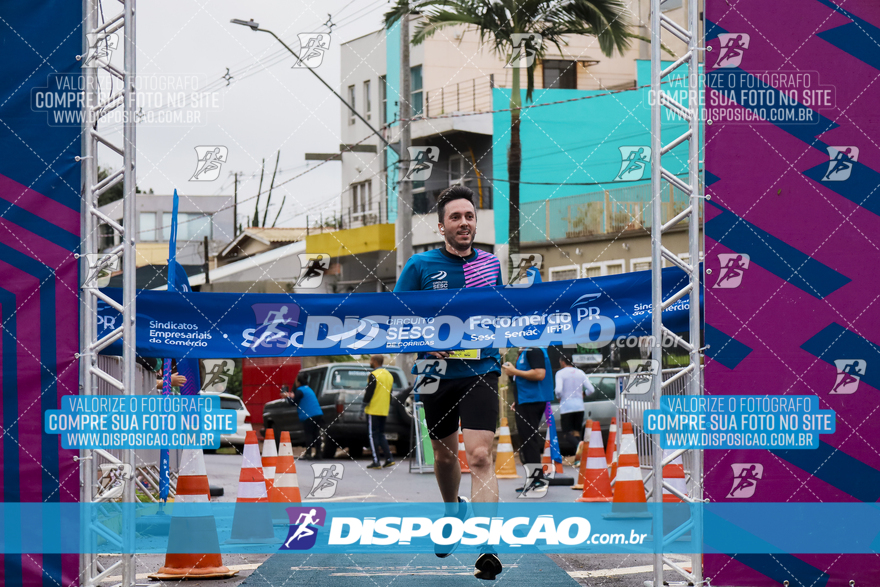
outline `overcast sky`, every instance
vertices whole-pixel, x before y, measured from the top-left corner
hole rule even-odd
[[[168,89],[140,89],[144,113],[154,115],[153,121],[137,125],[137,180],[139,188],[169,195],[176,187],[181,195],[233,194],[232,172],[240,171],[239,201],[257,194],[261,159],[266,158],[264,190],[268,187],[277,151],[282,151],[276,185],[317,164],[304,162],[305,152],[335,153],[340,143],[340,102],[307,70],[291,68],[295,60],[272,36],[229,23],[231,18],[253,19],[285,40],[295,51],[299,48],[297,33],[325,32],[329,11],[334,24],[330,48],[317,72],[339,91],[340,44],[380,28],[382,15],[389,5],[388,0],[291,0],[255,3],[226,0],[156,0],[138,3],[137,28],[137,70],[142,83],[160,80],[181,84],[188,79],[210,90],[203,105],[181,109],[181,116],[201,115],[202,125],[159,122],[158,116],[168,114]],[[269,222],[274,219],[284,195],[288,196],[278,226],[304,225],[306,209],[310,215],[339,209],[340,162],[328,162],[320,168],[273,191]],[[197,167],[196,146],[215,145],[228,147],[228,160],[215,181],[189,181]],[[121,5],[115,0],[104,0],[104,16],[111,17]],[[103,166],[120,167],[114,156],[98,158]],[[253,215],[254,199],[240,205],[239,212]],[[122,67],[122,47],[114,53],[113,62]],[[229,68],[232,79],[229,85],[221,79]]]

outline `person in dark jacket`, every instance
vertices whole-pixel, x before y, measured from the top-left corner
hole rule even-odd
[[[297,381],[297,386],[292,394],[287,391],[286,386],[282,386],[282,396],[292,405],[296,406],[299,418],[303,425],[307,438],[306,450],[302,458],[307,459],[317,459],[321,457],[322,451],[322,432],[325,428],[323,413],[315,393],[308,385],[304,376],[298,374]],[[314,456],[309,456],[312,448],[314,448]]]

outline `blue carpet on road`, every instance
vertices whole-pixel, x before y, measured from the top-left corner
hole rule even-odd
[[[379,587],[417,584],[421,587],[439,587],[454,584],[472,584],[491,585],[496,582],[478,580],[473,575],[474,554],[467,554],[440,559],[431,554],[383,554],[296,554],[284,552],[273,555],[242,583],[242,587],[276,587],[280,585],[314,586],[332,584],[336,587]],[[506,554],[501,557],[504,569],[495,581],[503,580],[505,586],[514,587],[576,587],[578,583],[547,556],[542,554],[525,553],[521,554]]]

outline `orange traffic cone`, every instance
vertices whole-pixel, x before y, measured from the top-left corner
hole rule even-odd
[[[458,457],[460,465],[461,473],[471,473],[468,465],[465,445],[464,442],[463,433],[460,426],[458,432],[459,442]]]
[[[607,467],[610,469],[613,459],[613,454],[616,447],[616,442],[617,426],[616,417],[612,417],[609,429],[608,444],[606,448],[606,459]]]
[[[215,521],[213,515],[196,515],[203,513],[186,508],[187,504],[208,503],[210,493],[202,449],[184,449],[181,456],[181,468],[177,482],[175,504],[181,505],[173,514],[169,529],[169,546],[164,565],[155,574],[149,575],[149,579],[160,580],[199,578],[231,578],[239,571],[232,571],[223,565]],[[204,546],[208,554],[191,554],[186,552],[194,542]]]
[[[230,539],[225,543],[263,543],[276,541],[273,530],[270,507],[260,507],[259,504],[269,504],[265,480],[261,466],[258,442],[254,431],[248,431],[246,436],[237,499],[237,505],[235,509]]]
[[[507,479],[519,478],[516,469],[515,460],[510,435],[507,418],[502,418],[499,430],[499,438],[497,448],[495,463],[495,470],[496,478]]]
[[[562,463],[552,461],[551,452],[550,429],[548,428],[545,438],[545,444],[544,451],[542,455],[542,465],[544,465],[544,470],[547,471],[552,465],[555,469],[555,474],[560,476],[563,472]]]
[[[617,447],[615,446],[613,453],[612,462],[611,464],[610,479],[613,487],[618,467],[619,455]]]
[[[614,504],[612,511],[616,513],[628,513],[647,514],[645,489],[641,473],[639,460],[634,437],[632,423],[624,422],[622,426],[622,435],[618,466],[616,475],[613,500]],[[634,506],[630,504],[639,504]]]
[[[589,447],[585,456],[582,456],[582,460],[586,460],[586,468],[584,469],[583,490],[582,496],[575,501],[580,502],[610,502],[613,498],[605,458],[605,452],[603,448],[600,425],[598,421],[593,421],[589,441]]]
[[[277,460],[277,451],[275,443],[274,429],[266,429],[265,439],[263,444],[262,463],[262,467],[267,489],[267,493],[271,496],[274,483]]]
[[[663,468],[663,480],[682,494],[682,495],[687,496],[686,480],[681,456],[679,455]],[[663,502],[668,503],[679,503],[684,501],[679,496],[668,490],[664,485],[663,490]],[[664,461],[673,451],[669,449],[664,449]]]
[[[587,453],[589,445],[589,435],[587,435],[585,440],[581,441],[576,453],[576,460],[578,457],[580,461],[579,466],[579,471],[577,481],[571,488],[575,490],[583,490],[583,483],[585,476],[587,457]],[[588,419],[585,426],[585,430],[592,428],[592,421]]]
[[[273,489],[269,491],[270,501],[276,503],[301,503],[301,498],[296,469],[289,432],[283,431],[281,436]]]

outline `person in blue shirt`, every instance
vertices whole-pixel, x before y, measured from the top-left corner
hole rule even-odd
[[[455,358],[448,352],[427,352],[422,357],[446,360],[446,372],[433,374],[439,379],[439,386],[433,393],[420,395],[435,456],[434,472],[448,514],[463,519],[467,517],[467,500],[458,495],[461,477],[458,455],[458,428],[460,419],[468,463],[472,476],[471,499],[483,509],[497,509],[498,487],[493,465],[492,450],[498,417],[498,380],[500,373],[500,355],[497,349],[490,347],[476,351],[477,357]],[[394,292],[503,286],[500,263],[494,255],[472,247],[478,225],[473,201],[474,193],[465,186],[453,186],[443,191],[438,198],[439,231],[445,242],[443,247],[415,255],[408,260],[397,281]],[[492,580],[503,569],[496,552],[486,549],[477,560],[474,573],[477,578]],[[450,545],[435,545],[435,554],[440,557],[450,556],[458,543]],[[492,503],[491,508],[481,506],[487,502]]]
[[[322,437],[321,433],[325,428],[323,413],[314,391],[307,385],[307,381],[303,375],[297,375],[297,386],[293,393],[288,393],[286,385],[282,387],[282,394],[289,404],[293,405],[297,408],[298,416],[303,425],[307,440],[306,450],[302,458],[307,460],[320,458],[322,453]],[[308,456],[314,447],[314,457]]]
[[[515,418],[520,440],[520,459],[523,464],[540,464],[544,443],[544,438],[539,431],[545,412],[547,402],[552,401],[554,393],[552,369],[546,349],[540,348],[522,349],[515,364],[505,363],[502,368],[507,376],[512,377],[516,388]]]

